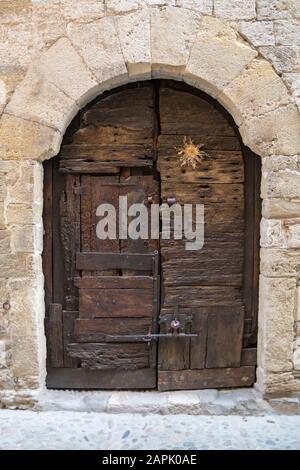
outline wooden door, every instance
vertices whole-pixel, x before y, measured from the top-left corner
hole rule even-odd
[[[159,339],[159,353],[158,386],[160,390],[214,388],[251,386],[255,380],[256,348],[255,350],[257,305],[259,226],[260,202],[259,197],[259,158],[242,147],[234,128],[215,103],[199,94],[192,94],[175,85],[163,84],[160,89],[159,105],[160,113],[160,134],[158,138],[158,158],[157,165],[161,179],[161,197],[164,202],[170,197],[181,205],[188,203],[204,203],[204,248],[198,251],[186,251],[185,240],[161,240],[162,299],[161,308],[161,317],[174,318],[174,309],[178,308],[176,314],[183,323],[182,333],[198,335],[194,337],[185,336]],[[204,150],[206,155],[196,168],[180,166],[177,153],[187,138]],[[184,318],[190,319],[184,325]]]
[[[260,160],[243,146],[232,121],[214,101],[184,85],[166,81],[157,81],[133,85],[105,95],[81,111],[70,127],[59,156],[45,164],[44,224],[45,228],[44,268],[46,288],[46,329],[48,349],[48,368],[47,383],[49,388],[144,389],[157,388],[161,390],[252,386],[255,380],[259,251],[260,183]],[[186,251],[185,240],[162,240],[125,239],[101,240],[96,236],[97,208],[102,202],[118,207],[119,196],[128,196],[128,204],[145,202],[149,211],[149,201],[156,203],[174,200],[180,204],[205,204],[204,248],[198,251]],[[188,138],[205,151],[205,157],[193,168],[181,167],[178,153]],[[180,321],[179,335],[170,327],[173,320]]]
[[[118,389],[139,388],[150,389],[157,386],[157,342],[144,341],[143,337],[157,332],[157,324],[159,293],[159,240],[129,239],[120,239],[118,232],[119,212],[119,198],[126,195],[128,205],[149,201],[159,203],[159,184],[154,168],[154,140],[155,136],[154,93],[153,86],[146,85],[137,90],[124,90],[97,103],[83,112],[79,119],[79,128],[67,138],[58,160],[46,165],[46,187],[45,224],[49,224],[45,239],[47,253],[44,257],[44,263],[52,274],[53,285],[48,284],[47,311],[48,365],[47,385],[52,388],[114,388]],[[116,238],[102,240],[97,237],[97,225],[100,219],[96,212],[99,204],[111,204],[116,210]],[[52,258],[52,268],[48,265],[48,256]],[[48,223],[51,216],[53,227]]]

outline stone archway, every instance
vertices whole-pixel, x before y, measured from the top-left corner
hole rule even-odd
[[[164,8],[144,8],[127,15],[109,16],[88,24],[69,25],[66,36],[58,40],[33,64],[6,107],[0,122],[0,148],[1,170],[5,176],[4,220],[0,222],[9,230],[10,238],[3,260],[3,296],[6,300],[4,314],[10,340],[10,366],[2,377],[4,396],[25,397],[36,393],[44,386],[45,370],[44,299],[42,261],[42,162],[58,153],[63,135],[68,125],[81,107],[104,91],[131,81],[160,77],[181,80],[212,95],[230,112],[239,127],[244,143],[262,157],[263,167],[262,196],[264,200],[263,207],[259,323],[258,388],[265,393],[285,393],[300,390],[293,363],[297,286],[300,262],[299,222],[300,218],[298,158],[300,153],[300,116],[283,82],[270,65],[231,28],[220,21],[182,8],[168,7]]]

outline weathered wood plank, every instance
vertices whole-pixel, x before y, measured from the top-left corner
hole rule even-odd
[[[147,344],[131,343],[121,343],[117,344],[113,343],[74,343],[68,345],[67,351],[70,356],[80,359],[82,368],[87,368],[91,370],[124,369],[129,370],[146,368],[149,367],[149,347]]]
[[[62,308],[62,304],[50,304],[49,308],[48,331],[49,344],[50,362],[51,367],[63,367],[64,363],[63,335],[63,327]]]
[[[53,193],[52,195],[53,187],[53,160],[47,160],[44,165],[44,196],[43,219],[44,232],[43,245],[43,271],[45,279],[45,296],[46,314],[48,314],[48,305],[53,302],[53,257],[52,248],[53,238],[52,221],[53,223],[52,215]]]
[[[257,363],[257,349],[255,348],[248,348],[246,349],[242,349],[241,361],[241,365],[244,366],[255,366]]]
[[[241,363],[242,337],[243,333],[243,325],[244,315],[243,308],[239,309],[233,305],[232,307],[221,306],[214,311],[216,312],[208,314],[207,325],[207,343],[206,368],[214,368],[239,367]]]
[[[181,147],[183,143],[183,138],[188,135],[194,143],[201,144],[203,145],[203,149],[207,151],[213,150],[230,151],[240,151],[241,147],[240,143],[236,136],[237,135],[220,135],[216,132],[205,133],[205,129],[201,130],[192,130],[183,134],[181,133],[173,135],[169,134],[163,134],[159,136],[159,143],[163,146],[167,144],[171,141],[175,148],[177,149]]]
[[[86,289],[128,289],[132,288],[139,289],[153,289],[153,284],[154,280],[153,277],[145,276],[108,276],[98,277],[86,276],[81,278],[75,278],[74,285],[79,288]]]
[[[63,333],[64,355],[64,367],[78,367],[79,363],[79,359],[71,358],[67,352],[67,348],[68,344],[74,342],[74,327],[76,319],[80,313],[77,311],[68,311],[64,310],[62,313],[63,321]]]
[[[169,307],[173,306],[176,299],[180,298],[180,305],[183,307],[188,307],[193,308],[204,307],[208,305],[234,305],[238,306],[242,304],[242,293],[240,288],[228,286],[225,287],[221,286],[191,286],[188,288],[185,286],[182,287],[164,286],[164,306]]]
[[[242,200],[244,189],[243,184],[239,183],[194,183],[187,186],[186,184],[170,180],[165,181],[161,188],[161,196],[163,201],[166,201],[170,195],[176,199],[179,204],[198,204],[203,203],[211,205],[215,203],[218,204],[233,204]],[[239,207],[243,208],[243,204]]]
[[[138,317],[139,318],[108,318],[92,320],[77,319],[75,325],[74,337],[76,342],[105,342],[107,339],[107,335],[147,335],[151,326],[151,319]]]
[[[80,196],[76,193],[75,188],[79,186],[80,182],[80,177],[76,175],[68,175],[64,178],[65,182],[65,189],[60,201],[60,233],[62,252],[64,263],[64,282],[65,290],[64,307],[68,310],[78,310],[78,292],[74,285],[73,280],[75,276],[79,274],[76,270],[75,261],[76,252],[80,249]]]
[[[244,366],[246,367],[215,369],[208,369],[172,371],[158,371],[158,390],[161,391],[173,390],[192,389],[226,388],[247,387],[251,387],[255,381],[255,366]]]
[[[235,136],[234,130],[228,121],[212,104],[196,95],[185,91],[171,89],[163,86],[160,90],[160,108],[161,128],[162,134],[176,134],[189,135],[192,133],[200,133],[206,141],[206,135],[217,135],[220,140],[224,136]]]
[[[120,163],[114,162],[117,164],[110,164],[106,162],[92,162],[73,160],[64,160],[60,162],[60,167],[59,171],[62,173],[70,173],[91,174],[95,173],[108,174],[120,174]]]
[[[84,270],[100,270],[123,269],[130,269],[140,271],[153,270],[154,262],[154,254],[145,254],[109,253],[100,253],[96,252],[94,253],[77,253],[77,261],[76,263],[77,269]]]
[[[210,151],[209,155],[195,170],[188,167],[182,167],[179,160],[176,150],[172,147],[166,146],[162,147],[158,145],[158,169],[160,173],[162,181],[172,180],[172,182],[187,183],[220,183],[225,184],[232,183],[236,184],[244,182],[244,176],[243,165],[240,164],[243,160],[241,152],[232,152]]]
[[[208,313],[206,308],[205,311],[201,315],[197,312],[193,311],[193,319],[191,327],[191,333],[198,334],[198,337],[191,337],[190,358],[190,369],[204,369],[206,360],[207,340],[207,323]]]
[[[119,317],[145,317],[152,316],[153,308],[153,291],[149,289],[104,289],[99,291],[96,289],[80,289],[79,298],[79,312],[81,318],[88,318]]]
[[[150,368],[146,369],[128,370],[117,369],[105,370],[92,370],[81,368],[49,368],[48,370],[46,382],[47,388],[52,389],[101,389],[105,390],[122,389],[152,389],[156,387],[156,370]]]
[[[61,160],[67,161],[68,160],[87,160],[91,162],[104,162],[108,165],[111,164],[115,166],[132,167],[153,166],[154,146],[151,144],[113,145],[109,144],[95,145],[74,145],[70,144],[62,147],[60,155],[61,155]]]

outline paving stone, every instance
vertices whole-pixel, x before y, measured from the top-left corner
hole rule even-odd
[[[189,416],[185,415],[167,416],[151,415],[147,416],[132,414],[113,415],[100,413],[50,412],[37,413],[30,411],[17,411],[1,410],[0,415],[0,422],[1,434],[0,449],[21,449],[36,450],[40,449],[87,450],[167,450],[252,449],[300,449],[300,428],[298,416],[275,415],[242,417],[238,416]]]

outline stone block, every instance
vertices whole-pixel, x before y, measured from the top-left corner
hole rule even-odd
[[[300,172],[285,170],[286,171],[270,172],[263,174],[262,183],[262,198],[278,198],[283,199],[287,198],[294,199],[300,199]]]
[[[275,39],[273,29],[273,22],[269,21],[261,21],[257,22],[257,21],[252,22],[246,21],[241,21],[238,26],[239,32],[254,46],[269,46],[275,45]]]
[[[293,362],[294,368],[296,371],[300,371],[300,338],[297,338],[295,344],[295,349],[293,355]]]
[[[296,106],[292,105],[288,105],[279,108],[262,115],[248,119],[240,126],[240,131],[244,144],[250,147],[256,153],[262,156],[275,155],[295,155],[300,153],[300,115]]]
[[[288,18],[290,15],[287,6],[287,0],[257,0],[257,20],[272,20],[284,18]]]
[[[230,111],[238,125],[242,124],[243,119],[248,119],[268,112],[291,102],[291,100],[284,82],[278,77],[269,63],[263,60],[255,60],[245,68],[240,75],[229,84],[223,91],[219,97],[219,101]]]
[[[295,201],[276,199],[264,199],[262,209],[262,213],[263,217],[273,219],[284,219],[289,218],[300,217],[300,201]]]
[[[21,21],[14,22],[6,24],[2,24],[2,15],[1,18],[1,27],[0,32],[1,36],[0,47],[1,67],[6,67],[8,70],[12,65],[19,68],[26,69],[32,60],[33,54],[33,37],[30,18],[25,16]]]
[[[151,55],[150,32],[150,14],[149,9],[143,8],[141,10],[125,15],[115,17],[116,24],[120,41],[121,47],[128,71],[130,81],[131,80],[146,79],[151,79]]]
[[[195,42],[192,48],[190,56],[183,79],[188,83],[199,88],[213,96],[217,97],[230,82],[240,74],[247,64],[248,64],[257,56],[257,52],[240,39],[233,29],[225,25],[221,21],[208,17],[204,17],[201,22],[200,29]]]
[[[43,323],[44,319],[44,300],[43,277],[37,275],[34,279],[25,281],[23,280],[18,280],[11,282],[10,286],[11,290],[10,331],[11,341],[11,371],[17,383],[18,388],[36,388],[41,385],[44,377],[45,369],[45,338],[43,333],[44,329]]]
[[[199,26],[200,16],[191,10],[171,7],[164,7],[160,9],[153,9],[151,13],[151,43],[152,65],[152,75],[154,78],[167,77],[178,79],[182,74],[187,64],[190,53],[191,47],[195,39]]]
[[[279,155],[271,155],[262,159],[262,172],[265,174],[269,172],[274,172],[289,171],[298,172],[300,165],[300,156],[296,155],[289,156]]]
[[[299,47],[295,46],[281,46],[277,45],[275,46],[267,46],[259,47],[259,51],[262,55],[264,57],[271,62],[274,67],[276,72],[280,74],[290,72],[300,72],[300,52]]]
[[[5,206],[4,202],[0,201],[0,230],[5,229],[7,224],[6,223],[5,210]]]
[[[274,32],[277,45],[284,46],[300,46],[300,21],[284,20],[275,21],[274,26]]]
[[[105,1],[108,14],[113,15],[120,13],[124,13],[130,11],[137,10],[142,7],[145,3],[143,0],[107,0]],[[149,2],[146,1],[146,3],[149,3]]]
[[[16,204],[8,204],[6,211],[6,216],[7,224],[15,224],[20,225],[33,224],[40,223],[42,215],[42,205],[38,204],[33,204],[31,205],[18,203]]]
[[[16,90],[6,108],[6,113],[18,117],[47,126],[52,127],[63,133],[69,123],[79,110],[79,108],[74,100],[68,96],[55,85],[48,80],[48,73],[51,78],[51,70],[46,68],[40,68],[38,63],[31,67],[25,78]]]
[[[282,224],[284,233],[285,242],[285,246],[288,248],[300,248],[300,218],[297,218],[293,219],[288,219],[284,220]]]
[[[20,162],[12,162],[14,167],[6,179],[8,199],[11,204],[26,204],[30,205],[35,204],[43,205],[43,170],[42,166],[39,162],[29,161],[24,161]]]
[[[7,101],[7,94],[6,85],[4,81],[2,80],[0,80],[0,114],[1,114]]]
[[[25,18],[29,19],[31,12],[32,4],[31,0],[2,0],[0,3],[0,8],[1,22],[6,23],[14,23],[23,22]]]
[[[45,126],[41,124],[13,116],[4,113],[1,118],[0,123],[0,158],[5,159],[12,159],[16,160],[25,159],[34,159],[42,161],[55,155],[59,152],[62,139],[62,134],[55,129]]]
[[[87,0],[74,2],[74,0],[61,0],[60,9],[63,9],[63,14],[66,20],[85,22],[100,18],[105,15],[105,0]]]
[[[255,0],[243,0],[242,2],[239,0],[230,0],[232,1],[224,0],[214,0],[214,12],[217,17],[225,18],[229,20],[244,19],[252,19],[256,18]]]
[[[279,278],[290,277],[295,279],[299,277],[300,269],[300,249],[285,249],[265,248],[261,248],[261,272],[265,277]],[[276,292],[275,297],[276,299]]]
[[[176,0],[176,6],[193,9],[198,12],[209,14],[212,14],[213,10],[213,0]]]
[[[107,17],[87,24],[79,23],[70,23],[67,28],[67,33],[71,41],[77,49],[90,69],[96,77],[99,83],[99,91],[101,91],[121,85],[128,81],[128,77],[127,70],[116,29],[113,17]]]
[[[0,253],[5,254],[9,253],[11,249],[11,233],[9,230],[5,229],[0,229]]]
[[[46,75],[50,81],[56,85],[58,89],[62,90],[66,95],[74,100],[81,107],[97,96],[98,90],[98,83],[80,56],[67,38],[61,38],[43,54],[39,62],[38,73]]]
[[[300,18],[300,1],[298,0],[286,0],[287,4],[287,6],[293,17],[298,18]]]
[[[300,112],[300,74],[299,72],[297,73],[284,73],[282,77],[288,88],[290,90]]]
[[[282,225],[282,220],[274,220],[262,218],[261,225],[260,224],[261,230],[261,247],[267,248],[270,247],[284,247],[284,237]]]
[[[292,370],[293,366],[292,360],[293,356],[294,326],[294,316],[296,296],[296,280],[284,278],[269,278],[261,275],[260,280],[260,303],[259,307],[260,311],[258,332],[259,330],[258,347],[260,360],[260,364],[266,371],[273,372],[288,372]]]
[[[13,252],[18,253],[18,252],[25,253],[41,253],[43,248],[43,228],[42,223],[38,225],[16,225],[12,227],[11,232],[12,248]]]
[[[107,413],[118,413],[122,412],[131,413],[156,413],[158,412],[164,414],[167,412],[167,398],[165,393],[139,392],[114,392],[109,398],[107,406]]]

